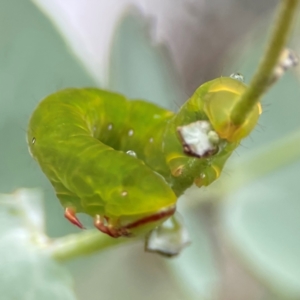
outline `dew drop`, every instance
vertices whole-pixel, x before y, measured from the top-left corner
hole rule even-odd
[[[201,178],[205,178],[206,176],[203,172],[200,176]]]
[[[153,143],[153,141],[154,141],[152,137],[149,139],[150,144],[151,143]]]
[[[32,139],[32,144],[35,144],[36,140],[36,138],[34,136]]]
[[[237,80],[241,82],[244,82],[244,76],[242,74],[238,73],[234,73],[230,75],[230,77]]]
[[[128,192],[126,191],[122,191],[121,193],[121,197],[122,196],[124,197],[128,195]]]
[[[134,132],[131,128],[128,133],[129,136],[133,136]]]
[[[109,124],[107,128],[108,130],[112,130],[113,126],[112,124]]]
[[[136,152],[132,150],[129,150],[125,153],[133,157],[137,157],[137,156]]]

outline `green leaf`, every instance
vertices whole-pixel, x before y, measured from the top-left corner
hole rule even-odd
[[[45,300],[49,299],[66,300],[72,300],[76,298],[72,289],[72,280],[68,272],[54,261],[44,254],[41,250],[49,241],[43,232],[43,216],[41,208],[41,195],[39,191],[22,189],[17,191],[11,195],[0,195],[0,258],[1,256],[0,264],[0,291],[1,299],[10,300],[16,299],[29,300]]]
[[[287,299],[299,299],[300,295],[300,240],[299,236],[300,226],[300,220],[299,216],[300,208],[299,193],[300,195],[299,176],[300,162],[279,173],[276,173],[252,184],[231,195],[225,201],[223,213],[223,224],[226,234],[237,253],[243,260],[249,270],[253,272],[258,278],[277,294]]]

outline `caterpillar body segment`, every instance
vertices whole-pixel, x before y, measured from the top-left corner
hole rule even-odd
[[[148,111],[155,110],[155,119],[147,118],[159,129],[160,120],[166,121],[160,116],[170,113],[145,102],[129,102],[123,96],[94,89],[67,89],[51,95],[42,101],[33,113],[29,124],[28,141],[31,154],[37,160],[43,171],[54,186],[57,196],[65,208],[70,208],[75,212],[84,212],[98,219],[97,223],[100,228],[98,215],[104,220],[105,225],[114,229],[114,236],[125,235],[125,226],[130,227],[138,221],[145,220],[145,224],[162,221],[166,216],[166,210],[170,215],[175,211],[176,196],[163,178],[154,172],[140,159],[127,155],[125,151],[134,149],[138,157],[144,157],[142,148],[133,140],[143,136],[140,132],[144,131],[144,136],[148,135],[146,128],[134,122],[140,122],[135,106],[145,105]],[[153,220],[148,216],[154,216]]]

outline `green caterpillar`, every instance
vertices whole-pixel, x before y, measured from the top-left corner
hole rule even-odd
[[[148,232],[163,222],[175,212],[177,198],[194,183],[199,187],[208,185],[218,178],[226,161],[243,138],[247,136],[256,125],[261,109],[260,105],[255,106],[241,126],[237,127],[232,124],[230,117],[232,109],[246,88],[245,84],[233,78],[221,77],[206,83],[199,87],[189,100],[175,113],[141,100],[128,101],[125,97],[118,94],[94,88],[76,89],[66,89],[55,93],[45,98],[34,111],[29,123],[27,138],[30,153],[37,161],[55,189],[56,194],[65,210],[65,216],[73,223],[82,228],[82,225],[76,217],[76,213],[83,212],[93,217],[95,225],[99,230],[113,237],[128,236],[143,232]]]

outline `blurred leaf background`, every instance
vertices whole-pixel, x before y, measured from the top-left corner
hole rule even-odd
[[[47,234],[53,238],[77,231],[63,217],[63,212],[47,180],[28,153],[25,138],[27,122],[34,108],[43,97],[64,87],[96,86],[121,92],[129,97],[145,99],[176,110],[202,82],[238,71],[249,81],[261,56],[277,1],[266,0],[160,1],[139,0],[117,1],[92,0],[80,1],[37,0],[33,2],[21,0],[0,0],[0,154],[0,193],[10,193],[21,187],[40,187],[44,193]],[[263,163],[256,166],[257,178],[223,197],[217,192],[249,175],[248,163],[265,152],[270,153],[277,150],[274,142],[282,143],[291,135],[294,149],[300,149],[299,135],[300,89],[297,74],[290,72],[263,98],[264,112],[256,129],[234,154],[217,183],[205,189],[191,190],[180,200],[179,210],[186,220],[193,242],[178,258],[168,260],[152,254],[144,253],[142,243],[129,243],[65,264],[75,279],[70,289],[71,277],[57,266],[49,268],[41,263],[41,271],[49,270],[49,279],[55,270],[65,287],[53,284],[51,288],[64,299],[73,299],[73,287],[79,299],[179,299],[231,300],[246,299],[300,299],[300,187],[299,183],[300,161],[294,161],[263,176],[258,176],[264,169]],[[6,245],[5,235],[14,236],[8,231],[1,233],[0,252],[1,258],[10,257],[1,263],[0,288],[1,299],[54,299],[51,294],[37,292],[38,281],[29,283],[27,294],[20,288],[31,257],[40,257],[34,252],[24,259],[15,243]],[[297,25],[291,47],[300,52]],[[23,261],[16,265],[9,264],[10,260]],[[3,228],[14,228],[8,223],[3,222]],[[42,278],[40,271],[36,271],[37,277]],[[7,291],[15,290],[17,294],[11,294]]]

